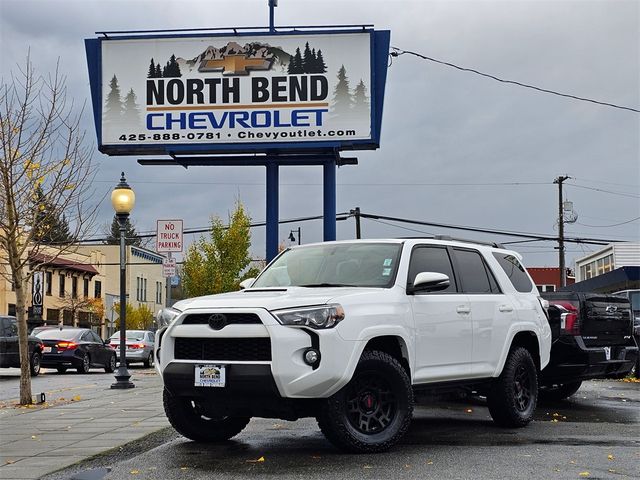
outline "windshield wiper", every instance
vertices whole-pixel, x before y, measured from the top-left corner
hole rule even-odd
[[[319,288],[326,287],[354,287],[355,285],[346,284],[330,283],[318,283],[314,284],[308,284],[298,285],[299,287],[312,288],[321,287]]]

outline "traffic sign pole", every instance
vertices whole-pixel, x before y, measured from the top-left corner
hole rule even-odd
[[[166,306],[171,308],[172,302],[171,281],[171,277],[165,277],[166,279],[167,292],[166,297]],[[169,251],[168,255],[168,259],[171,260],[173,255]]]

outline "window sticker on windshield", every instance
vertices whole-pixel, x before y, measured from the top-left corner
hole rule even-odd
[[[391,273],[392,269],[390,268],[384,268],[382,274],[384,276],[389,276]]]
[[[386,258],[383,263],[383,266],[387,267],[391,266],[392,262],[392,259],[390,258]]]

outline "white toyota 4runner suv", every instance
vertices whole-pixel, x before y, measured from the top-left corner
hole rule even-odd
[[[242,291],[182,300],[159,314],[165,326],[156,337],[156,366],[164,381],[164,407],[169,421],[179,433],[198,442],[224,441],[241,432],[253,416],[291,420],[316,416],[320,428],[329,441],[345,451],[376,452],[390,448],[405,434],[411,421],[415,394],[454,385],[471,388],[485,396],[493,420],[504,427],[523,427],[531,421],[537,402],[537,374],[549,361],[551,333],[545,308],[517,253],[495,246],[439,237],[432,239],[363,240],[332,242],[293,247],[281,253]]]

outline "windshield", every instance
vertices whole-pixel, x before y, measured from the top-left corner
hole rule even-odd
[[[286,286],[321,287],[340,286],[375,287],[389,288],[394,279],[402,244],[398,243],[344,243],[342,244],[327,244],[291,249],[284,252],[260,275],[251,288],[281,287]]]
[[[127,330],[126,335],[126,339],[132,341],[142,341],[144,338],[144,331]],[[111,340],[119,340],[120,336],[120,332],[116,332],[116,333],[112,335]]]
[[[36,336],[41,339],[67,340],[71,340],[78,336],[81,331],[73,329],[63,329],[55,328],[53,329],[47,329],[37,333]]]

